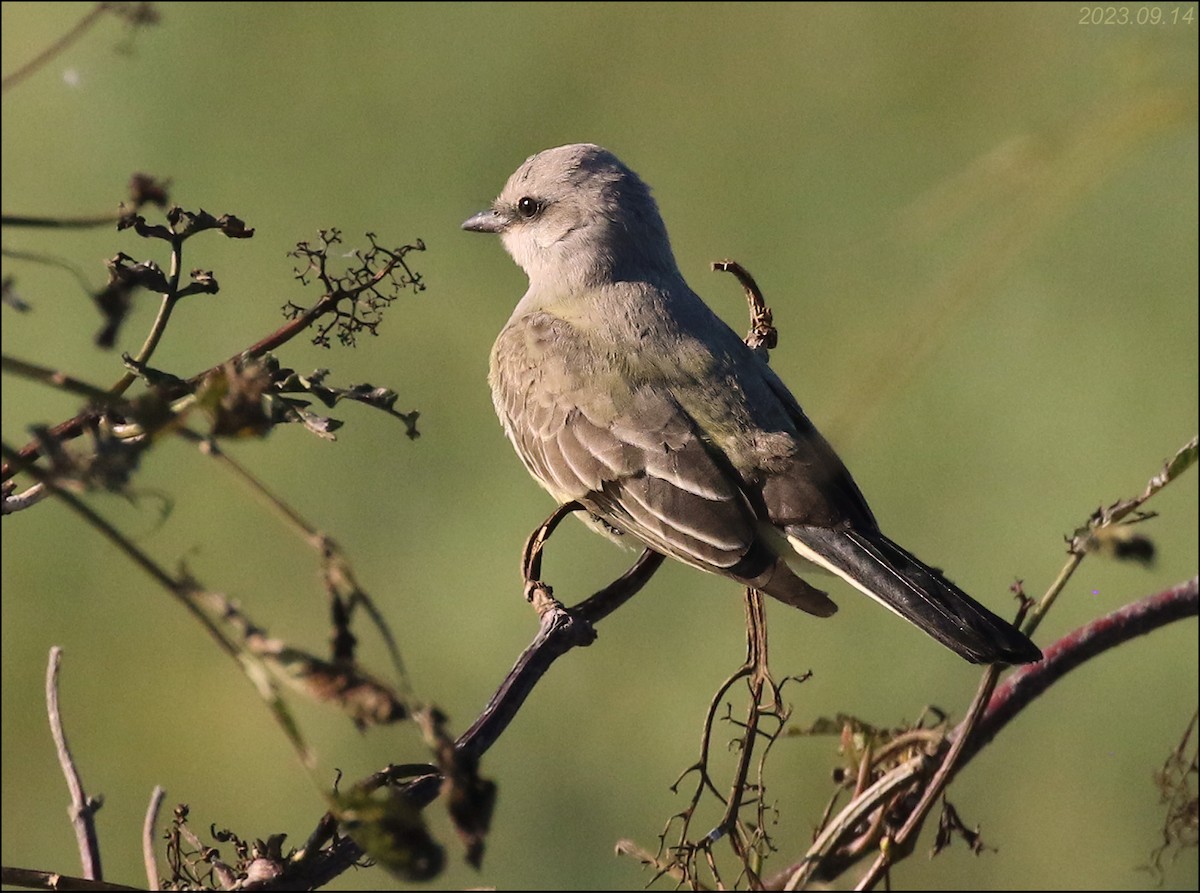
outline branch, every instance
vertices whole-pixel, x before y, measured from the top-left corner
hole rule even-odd
[[[54,872],[5,866],[0,869],[0,883],[8,887],[17,887],[25,889],[59,891],[129,891],[136,891],[140,889],[115,883],[75,877]]]
[[[373,243],[367,253],[355,252],[355,258],[362,265],[339,277],[322,269],[319,278],[326,291],[309,309],[288,304],[292,318],[285,325],[224,361],[186,379],[185,385],[193,391],[228,365],[244,363],[248,359],[260,357],[286,343],[324,317],[334,315],[335,322],[348,320],[373,332],[378,319],[364,321],[354,316],[363,306],[377,318],[379,308],[394,300],[384,289],[396,292],[403,288],[424,289],[420,274],[410,268],[404,257],[410,252],[426,250],[422,240],[393,249],[387,249],[375,243],[373,235],[367,234]],[[179,274],[182,269],[182,242],[188,237],[209,229],[218,229],[231,238],[243,238],[253,232],[232,215],[215,218],[202,211],[197,214],[173,208],[170,213],[171,227],[149,227],[139,215],[122,217],[142,235],[167,241],[172,247],[171,279],[164,284],[159,313],[134,365],[144,364],[156,347],[170,318],[174,306],[190,287],[179,288]],[[46,438],[59,442],[79,437],[85,430],[89,412],[85,411],[48,429]],[[25,463],[32,463],[44,454],[42,442],[34,441],[21,448],[19,456]],[[323,233],[323,248],[310,248],[303,242],[297,250],[307,252],[306,257],[313,257],[339,240],[337,232]],[[107,391],[114,396],[122,395],[136,379],[136,373],[130,372],[123,376]],[[9,481],[21,468],[7,459],[0,470],[0,481]],[[415,418],[392,412],[406,421],[411,433]],[[297,278],[307,283],[308,270],[298,272]],[[347,313],[341,308],[347,305],[355,309]]]
[[[640,590],[663,562],[665,556],[647,549],[625,574],[575,607],[566,610],[552,595],[552,588],[540,580],[542,551],[552,532],[567,515],[583,508],[573,501],[558,509],[529,536],[524,549],[522,562],[526,597],[540,614],[539,630],[532,643],[526,648],[476,721],[455,743],[458,750],[475,758],[481,757],[503,733],[535,686],[558,658],[574,647],[590,645],[596,635],[591,626],[610,614]]]
[[[951,779],[966,761],[966,745],[984,710],[995,687],[1002,665],[992,664],[986,668],[975,697],[962,724],[957,728],[967,730],[960,738],[951,741],[949,750],[939,764],[933,777],[921,793],[921,798],[908,816],[899,832],[881,842],[881,851],[869,870],[856,886],[855,890],[872,890],[886,874],[892,864],[911,853],[926,816]]]
[[[1173,622],[1200,613],[1200,581],[1195,577],[1165,591],[1139,600],[1085,625],[1045,648],[1043,662],[1023,666],[996,688],[972,727],[972,720],[981,701],[976,699],[970,716],[948,733],[932,757],[944,787],[1021,711],[1068,672],[1113,647]],[[920,754],[892,770],[854,798],[828,823],[805,857],[779,874],[769,888],[800,889],[815,877],[830,881],[859,860],[842,858],[836,848],[839,840],[862,824],[871,811],[890,802],[901,802],[903,793],[934,769],[924,764],[931,758]],[[869,873],[861,879],[859,889],[870,889],[882,876],[888,866],[909,851],[916,840],[901,833],[890,839]],[[916,829],[918,810],[895,818]],[[959,751],[954,761],[951,748]]]
[[[82,780],[70,751],[61,719],[58,701],[58,674],[62,652],[59,647],[51,647],[46,682],[46,694],[49,722],[58,757],[71,797],[70,815],[80,853],[85,879],[102,881],[102,874],[99,845],[93,816],[102,805],[102,799],[88,797],[84,790]]]
[[[647,549],[624,575],[572,608],[565,608],[551,596],[552,589],[535,577],[540,573],[542,548],[557,525],[579,507],[572,503],[557,510],[528,537],[523,556],[524,589],[540,615],[539,631],[474,723],[453,743],[457,760],[478,761],[505,731],[533,689],[556,659],[577,646],[589,644],[596,637],[592,625],[610,614],[640,590],[664,561],[664,556]],[[318,878],[323,883],[339,875],[365,856],[363,848],[349,837],[336,839],[327,849],[311,852],[306,846],[302,861],[287,866],[281,876],[259,883],[245,883],[243,890],[295,890],[303,877],[305,885]],[[445,779],[441,772],[429,772],[398,788],[414,809],[422,809],[441,795]],[[337,819],[328,812],[317,827],[324,828]]]
[[[166,793],[162,786],[156,786],[153,790],[144,821],[142,842],[143,854],[143,859],[148,885],[147,889],[156,891],[161,889],[158,873],[154,848],[155,838],[155,829],[160,809]]]
[[[90,11],[65,34],[28,62],[18,68],[0,81],[0,92],[5,92],[30,75],[66,49],[84,35],[89,28],[93,26],[106,11],[109,4],[97,3]]]
[[[1110,649],[1175,621],[1200,613],[1199,578],[1194,577],[1165,591],[1146,597],[1095,620],[1064,636],[1044,650],[1044,661],[1022,666],[997,688],[964,754],[963,764],[993,739],[1016,715],[1053,684],[1072,670]],[[956,738],[962,730],[961,725],[950,733],[950,738]]]

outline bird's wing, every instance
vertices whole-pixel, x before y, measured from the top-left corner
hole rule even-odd
[[[616,530],[633,535],[655,549],[695,567],[739,579],[814,613],[828,615],[836,609],[826,596],[791,575],[760,537],[758,516],[739,474],[668,388],[633,383],[600,352],[585,349],[573,327],[548,313],[534,313],[509,325],[502,333],[493,352],[491,376],[495,403],[508,435],[529,472],[560,501],[575,500]]]
[[[766,470],[762,477],[761,489],[764,505],[772,523],[781,528],[797,524],[822,527],[850,527],[862,530],[876,530],[877,523],[864,497],[840,458],[807,417],[793,395],[773,371],[764,364],[761,368],[763,381],[772,398],[787,416],[794,431],[792,450],[773,461],[764,463]]]
[[[690,419],[668,391],[647,387],[635,388],[613,368],[601,368],[603,359],[579,348],[573,328],[550,314],[535,314],[504,331],[494,353],[493,374],[494,398],[509,437],[530,472],[560,501],[577,500],[618,529],[635,535],[659,550],[694,565],[721,572],[737,565],[755,540],[755,518],[734,476],[718,465]],[[552,340],[554,350],[538,349]]]

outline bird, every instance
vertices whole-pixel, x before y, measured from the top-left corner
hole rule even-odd
[[[703,571],[722,576],[820,618],[838,610],[829,595],[806,580],[813,570],[842,579],[972,663],[1020,664],[1042,659],[1033,641],[885,535],[851,474],[778,375],[690,288],[679,270],[659,208],[644,180],[604,147],[581,143],[550,148],[530,156],[517,168],[491,206],[462,222],[463,230],[496,235],[530,283],[492,347],[488,377],[496,414],[525,468],[560,505],[579,503],[589,525],[617,541],[632,541]]]

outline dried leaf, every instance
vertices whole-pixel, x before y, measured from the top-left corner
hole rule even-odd
[[[347,794],[333,794],[334,809],[347,833],[365,852],[396,877],[409,882],[428,881],[440,874],[445,864],[445,851],[431,836],[421,813],[403,793],[390,788],[370,793],[354,791]]]

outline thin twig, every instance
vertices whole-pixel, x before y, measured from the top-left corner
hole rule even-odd
[[[974,758],[1012,719],[1069,671],[1116,646],[1175,621],[1200,614],[1200,578],[1193,578],[1162,592],[1144,598],[1081,627],[1044,649],[1044,661],[1016,669],[991,695],[970,736],[966,736],[970,717],[945,735],[945,743],[954,747],[964,741],[955,764],[942,763],[948,782]],[[913,782],[920,774],[922,762],[928,763],[928,757],[917,756],[888,773],[862,795],[854,798],[835,818],[825,824],[818,839],[799,863],[787,869],[784,890],[802,889],[819,871],[824,879],[832,879],[827,861],[839,839],[886,799]],[[888,858],[892,862],[899,860],[901,853],[893,850]],[[837,866],[833,874],[846,870],[852,862]],[[867,889],[865,876],[861,888]]]
[[[100,388],[55,369],[9,356],[4,354],[0,359],[0,366],[3,370],[46,385],[83,397],[92,402],[104,405],[119,405],[126,402],[123,397]]]
[[[890,839],[868,871],[856,886],[855,890],[871,890],[884,876],[893,862],[907,855],[911,850],[927,815],[956,771],[970,735],[987,705],[1003,665],[994,664],[986,667],[975,697],[961,727],[965,732],[954,741],[933,777],[922,793],[921,799],[909,815],[900,831]]]
[[[110,882],[94,880],[71,876],[55,872],[3,866],[0,870],[0,883],[9,888],[56,891],[93,891],[93,893],[109,893],[109,891],[137,891],[141,889]]]
[[[182,256],[184,237],[174,232],[170,240],[171,258],[167,290],[162,293],[158,312],[141,348],[133,358],[132,367],[141,368],[148,364],[163,336],[175,307],[182,298],[179,287],[183,267]],[[132,369],[125,373],[109,390],[114,394],[123,394],[137,379],[138,373]]]
[[[834,848],[841,837],[869,816],[872,811],[907,787],[925,771],[928,761],[927,756],[919,755],[909,759],[884,775],[859,796],[855,798],[830,822],[826,825],[798,865],[790,869],[790,876],[783,886],[784,890],[801,890],[821,867],[824,859]]]
[[[81,37],[107,10],[110,4],[102,2],[97,4],[87,13],[65,34],[28,62],[19,67],[0,81],[0,92],[5,92],[30,75],[57,55],[64,51]]]
[[[776,347],[778,342],[778,333],[773,324],[773,313],[767,305],[757,284],[749,272],[737,262],[732,260],[725,260],[712,263],[712,270],[732,273],[743,286],[749,309],[750,319],[750,330],[744,341],[765,362],[768,358],[768,352]]]
[[[161,889],[156,860],[155,849],[155,831],[159,813],[167,791],[160,786],[154,786],[144,820],[142,841],[143,859],[148,885],[147,890],[157,891]]]
[[[84,877],[90,880],[103,880],[98,839],[93,816],[103,803],[100,798],[89,798],[85,793],[82,780],[69,748],[59,709],[58,690],[58,676],[62,653],[62,649],[56,646],[50,649],[46,681],[46,695],[49,723],[59,762],[71,796],[70,816],[80,853]]]
[[[738,817],[745,800],[749,774],[764,712],[763,707],[764,690],[771,690],[771,701],[766,710],[776,712],[779,708],[779,692],[770,676],[768,665],[767,630],[763,592],[747,587],[744,592],[747,645],[746,666],[748,672],[749,704],[743,726],[744,733],[738,749],[738,758],[725,811],[719,827],[728,831],[730,843],[753,889],[762,886],[753,865],[753,840],[743,839],[744,826]],[[762,787],[756,792],[761,806]]]
[[[967,717],[946,737],[952,747],[902,828],[857,885],[858,890],[872,890],[891,864],[911,851],[925,817],[951,777],[1017,713],[1056,680],[1093,657],[1119,644],[1175,621],[1199,613],[1198,577],[1163,592],[1140,600],[1092,622],[1064,637],[1045,650],[1043,661],[1020,668],[1007,681],[1004,689],[993,693],[1000,665],[989,666]]]
[[[45,499],[49,492],[41,483],[36,483],[21,492],[3,496],[0,506],[0,513],[7,515],[28,509]]]
[[[57,268],[68,272],[76,281],[82,291],[87,295],[92,295],[92,287],[84,274],[78,267],[59,257],[39,252],[32,252],[9,248],[0,248],[0,255],[17,260],[24,260]],[[110,224],[113,219],[109,219]]]
[[[1197,436],[1193,438],[1168,459],[1160,471],[1150,478],[1142,493],[1131,499],[1121,499],[1106,508],[1098,509],[1069,541],[1069,558],[1057,577],[1024,623],[1022,630],[1028,637],[1032,635],[1088,552],[1087,547],[1081,544],[1089,537],[1094,538],[1097,533],[1118,524],[1131,514],[1140,510],[1143,504],[1196,463],[1200,447]]]
[[[106,538],[117,548],[184,605],[201,623],[217,642],[231,657],[238,658],[239,650],[205,612],[196,599],[197,588],[190,580],[174,578],[143,550],[74,494],[64,489],[44,470],[32,465],[20,469],[31,475]],[[21,459],[16,450],[6,444],[0,444],[0,455],[20,468]]]
[[[187,429],[181,429],[177,432],[198,446],[202,453],[213,458],[271,508],[321,556],[324,566],[324,577],[335,617],[341,609],[347,614],[360,604],[366,610],[385,644],[402,691],[411,695],[411,687],[395,637],[389,625],[370,597],[357,583],[348,559],[334,540],[320,531],[296,510],[223,449],[215,439],[202,436]],[[338,653],[335,645],[334,660],[342,659],[348,656]]]
[[[663,554],[646,549],[630,569],[618,579],[570,609],[571,613],[588,623],[593,625],[608,616],[641,590],[666,559]]]
[[[42,229],[81,229],[105,227],[110,226],[117,222],[121,216],[119,212],[105,212],[99,214],[81,217],[45,217],[26,215],[15,215],[7,214],[0,217],[0,226]]]
[[[402,256],[406,250],[424,250],[424,244],[418,240],[417,246],[406,246],[388,259],[382,268],[350,289],[326,292],[311,306],[270,334],[218,364],[187,379],[188,385],[194,386],[229,363],[238,363],[263,356],[291,340],[327,314],[336,312],[340,304],[376,287],[388,279],[397,268],[409,270]],[[149,359],[157,345],[176,301],[179,276],[182,269],[181,248],[172,241],[171,289],[164,293],[158,316],[139,353],[139,360],[143,362]],[[72,440],[84,432],[86,414],[82,413],[49,427],[46,436],[57,441]],[[41,441],[35,441],[22,447],[18,458],[30,464],[42,455]],[[137,377],[134,373],[125,373],[108,391],[114,395],[123,394]],[[6,481],[15,475],[21,466],[7,459],[0,470],[0,481]]]

